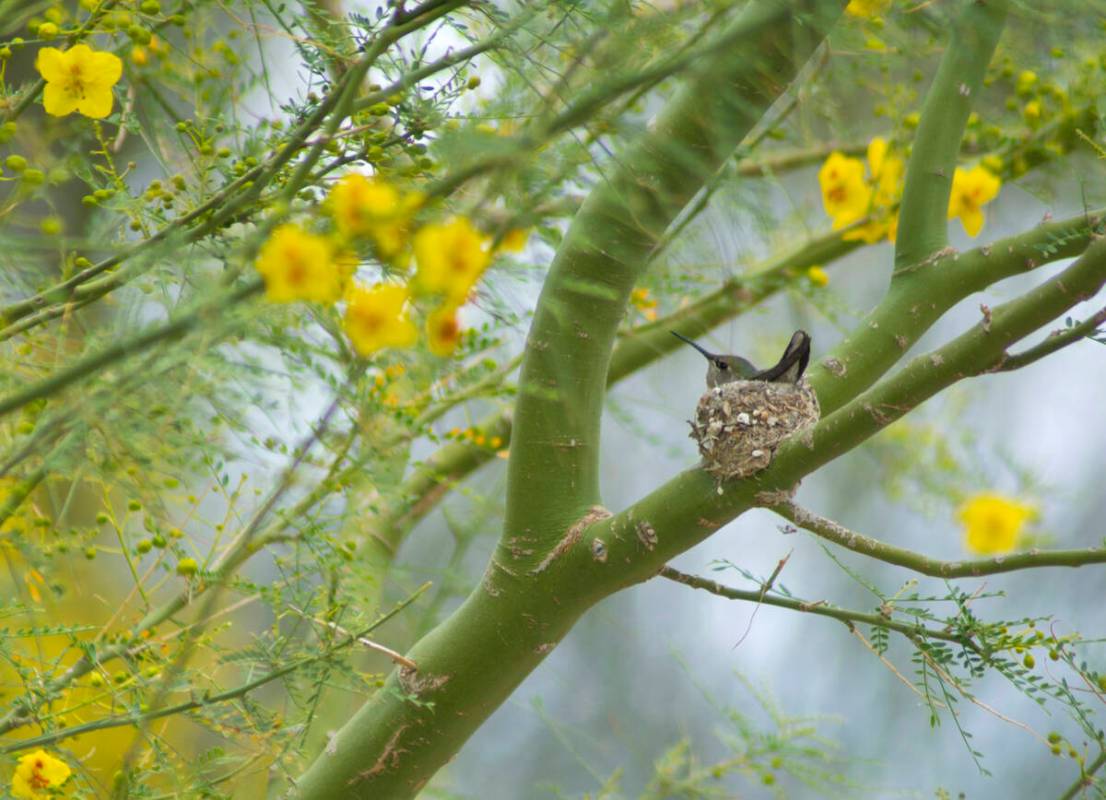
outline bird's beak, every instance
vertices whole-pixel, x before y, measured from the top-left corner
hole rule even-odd
[[[711,353],[703,348],[692,340],[674,331],[670,331],[674,336],[691,346],[709,360],[713,361],[717,358],[716,354]]]

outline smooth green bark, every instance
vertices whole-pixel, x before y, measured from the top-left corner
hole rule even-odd
[[[832,352],[811,369],[812,380],[829,379],[825,394],[819,393],[823,414],[835,410],[852,395],[877,381],[934,322],[965,295],[955,296],[917,280],[917,272],[933,272],[946,263],[941,257],[947,242],[947,214],[952,177],[971,107],[978,94],[1006,20],[1006,0],[992,2],[972,1],[957,20],[927,96],[906,172],[895,252],[896,269],[886,298]]]
[[[619,156],[617,169],[586,198],[551,266],[540,297],[522,365],[508,474],[505,534],[531,552],[528,567],[536,566],[569,526],[599,500],[599,427],[612,347],[632,289],[661,234],[728,157],[798,71],[844,7],[844,3],[759,1],[749,5],[722,37],[735,43],[703,61],[640,141]]]
[[[1095,219],[1055,224],[962,256],[950,252],[901,266],[887,296],[835,355],[811,376],[826,414],[807,436],[783,444],[770,468],[751,480],[722,484],[698,467],[684,472],[614,517],[598,506],[597,470],[599,421],[617,327],[633,285],[659,235],[723,159],[755,118],[771,101],[771,92],[751,89],[757,80],[779,91],[780,73],[749,68],[773,64],[772,51],[792,53],[791,70],[809,49],[796,48],[778,3],[755,3],[741,24],[766,48],[753,63],[731,54],[734,64],[713,64],[694,77],[647,137],[620,159],[617,170],[584,204],[547,278],[527,347],[512,444],[505,532],[480,584],[453,615],[421,640],[409,654],[419,669],[398,671],[340,732],[295,788],[296,797],[412,798],[559,641],[586,610],[605,596],[654,576],[664,564],[754,505],[778,505],[803,476],[852,448],[945,387],[1001,363],[1006,349],[1101,287],[1106,277],[1106,246],[1096,241],[1074,265],[1024,296],[995,309],[973,329],[933,353],[913,359],[896,376],[880,380],[932,323],[957,301],[995,281],[1030,270],[1045,261],[1082,252],[1094,236]],[[716,74],[736,75],[725,92],[708,95],[722,106],[703,102],[703,81]],[[994,42],[974,41],[975,62],[985,65]]]
[[[972,0],[953,26],[950,42],[926,98],[905,178],[896,246],[895,263],[898,267],[920,264],[947,246],[947,214],[951,185],[965,127],[1006,21],[1006,0]]]
[[[353,717],[295,786],[295,797],[411,798],[552,649],[585,610],[616,587],[560,568],[559,557],[572,550],[586,523],[602,516],[580,517],[598,502],[599,424],[612,347],[630,292],[660,234],[723,162],[798,71],[842,11],[846,2],[755,0],[721,36],[737,41],[700,63],[648,134],[619,159],[619,167],[585,200],[551,268],[538,304],[523,363],[509,471],[507,518],[504,533],[483,581],[452,616],[421,640],[410,653],[419,671],[400,671]]]

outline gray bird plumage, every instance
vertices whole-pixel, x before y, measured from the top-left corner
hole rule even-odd
[[[779,362],[768,369],[760,370],[748,360],[739,356],[710,353],[692,340],[674,331],[670,333],[695,348],[708,360],[708,370],[706,378],[708,388],[714,388],[733,381],[748,380],[796,384],[801,378],[809,362],[811,338],[805,331],[798,330],[792,336]]]

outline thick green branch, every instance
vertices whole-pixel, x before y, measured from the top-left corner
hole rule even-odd
[[[757,307],[760,303],[794,283],[809,266],[829,264],[860,246],[860,242],[843,240],[839,231],[820,234],[798,248],[775,258],[748,274],[729,280],[720,287],[677,311],[653,322],[637,326],[620,335],[612,356],[607,377],[608,389],[617,382],[667,355],[682,345],[669,331],[676,331],[690,337],[698,337],[726,321]],[[399,501],[383,509],[366,524],[370,547],[382,546],[387,552],[394,553],[409,530],[434,508],[455,484],[495,457],[495,450],[458,440],[444,445],[411,473],[398,492]],[[505,443],[512,436],[511,411],[504,410],[488,415],[474,427],[487,438],[500,437]]]
[[[901,205],[895,259],[896,267],[918,264],[947,246],[947,214],[952,177],[971,107],[982,86],[984,76],[1000,37],[1007,16],[1005,0],[988,0],[988,2],[970,2],[954,26],[949,44],[926,98],[907,169]]]
[[[1038,330],[1078,303],[1097,293],[1106,281],[1106,239],[1098,239],[1070,267],[1024,295],[992,310],[978,325],[937,350],[914,359],[900,371],[826,417],[802,437],[786,442],[779,450],[772,465],[753,479],[719,485],[701,468],[686,471],[618,515],[589,529],[586,536],[600,539],[608,562],[630,565],[606,579],[629,585],[650,578],[665,562],[694,545],[753,505],[776,506],[790,499],[790,493],[802,477],[852,449],[929,398],[962,379],[992,371],[1001,364],[1007,347]],[[590,571],[597,569],[586,553],[574,553],[573,568]]]
[[[940,257],[940,268],[926,277],[935,283],[934,300],[928,304],[913,302],[906,291],[891,307],[878,307],[839,347],[811,372],[825,412],[836,408],[876,381],[931,324],[956,303],[997,281],[1033,270],[1046,263],[1078,255],[1095,235],[1106,209],[1042,225],[1032,230],[962,254],[952,253]],[[812,264],[828,264],[853,250],[859,243],[842,241],[839,232],[819,235],[794,251],[782,255],[751,274],[730,281],[686,307],[652,323],[638,326],[620,336],[608,370],[608,386],[663,357],[681,345],[668,331],[674,330],[694,338],[754,307],[788,285],[800,273]],[[403,501],[383,511],[369,522],[369,536],[393,552],[407,531],[437,505],[450,486],[493,458],[494,451],[468,443],[453,442],[443,446],[412,473],[399,493]],[[498,436],[506,442],[512,434],[509,410],[489,415],[475,426],[488,437]],[[851,353],[867,346],[869,357],[858,363]]]
[[[611,352],[628,297],[660,234],[722,164],[793,77],[841,11],[844,4],[808,1],[794,4],[772,0],[753,2],[720,37],[736,43],[705,58],[644,137],[619,158],[617,170],[593,190],[574,220],[545,281],[528,340],[522,368],[509,467],[506,530],[529,541],[532,567],[583,511],[599,502],[598,477],[599,425]]]
[[[620,158],[615,173],[593,191],[574,220],[543,287],[524,358],[510,462],[505,534],[483,581],[452,616],[421,640],[409,654],[420,669],[394,671],[384,689],[356,714],[297,783],[296,794],[302,800],[329,798],[413,797],[570,629],[577,617],[607,592],[597,585],[592,592],[557,568],[533,574],[563,535],[571,546],[573,522],[598,500],[598,434],[610,355],[631,289],[659,235],[734,148],[788,82],[842,10],[845,2],[754,0],[734,24],[747,40],[705,58],[649,133]]]
[[[832,352],[811,368],[809,376],[817,391],[824,416],[831,413],[879,380],[941,316],[960,301],[1000,280],[1034,270],[1043,264],[1079,255],[1100,231],[1106,210],[1097,211],[1061,221],[1045,223],[1025,233],[999,240],[962,254],[954,251],[944,252],[920,267],[908,267],[899,271],[902,279],[892,282],[885,297]]]

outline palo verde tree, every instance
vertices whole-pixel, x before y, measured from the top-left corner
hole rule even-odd
[[[314,3],[82,0],[78,4],[0,1],[0,234],[5,242],[0,320],[0,529],[8,570],[1,729],[13,796],[231,796],[240,789],[304,799],[416,797],[596,603],[648,580],[667,579],[740,601],[843,621],[881,660],[896,637],[913,653],[915,690],[934,719],[950,716],[988,675],[1073,718],[1083,741],[1043,736],[1074,796],[1093,790],[1106,757],[1098,707],[1106,687],[1077,634],[1045,633],[1030,613],[984,620],[956,579],[1106,562],[1106,549],[1019,549],[1033,504],[992,492],[959,498],[971,559],[944,561],[851,530],[794,502],[799,482],[952,387],[1023,368],[1098,333],[1106,310],[1075,318],[1106,282],[1106,247],[1093,179],[1084,187],[1084,211],[997,240],[987,232],[988,207],[1010,183],[1101,170],[1100,93],[1106,62],[1098,0],[1039,6],[1009,0],[660,2],[462,2]],[[838,342],[817,341],[808,377],[822,416],[778,446],[766,468],[745,479],[722,479],[694,461],[626,507],[609,507],[600,491],[601,423],[610,387],[682,346],[670,332],[696,338],[786,292],[823,311],[846,329]],[[673,570],[667,563],[754,507],[767,508],[836,548],[943,581],[942,613],[923,595],[884,597],[874,611],[800,599],[777,584],[782,569],[744,589]],[[481,494],[483,504],[454,526],[445,580],[429,590],[396,562],[411,531],[457,493]],[[703,247],[696,222],[721,206],[733,221],[781,231],[768,258],[745,269],[675,259],[679,247]],[[847,325],[826,298],[832,266],[856,250],[887,245],[880,300]],[[785,738],[724,767],[686,774],[686,796],[724,796],[729,772],[764,780],[788,769]],[[1017,275],[1027,287],[936,348],[918,341],[961,301]],[[497,536],[480,578],[468,582],[458,568],[477,535]],[[816,213],[781,209],[778,190],[803,186]],[[465,481],[506,461],[501,495]],[[951,224],[980,243],[965,251],[948,246]],[[661,768],[646,797],[674,796]]]

